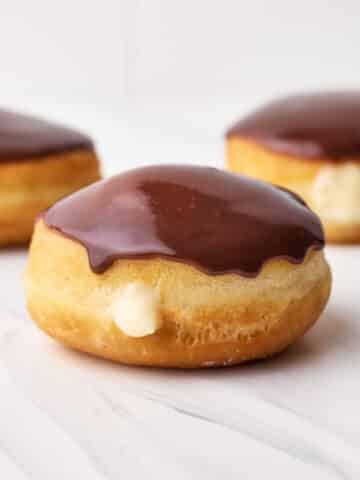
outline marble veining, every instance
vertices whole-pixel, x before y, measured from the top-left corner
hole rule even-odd
[[[307,477],[321,480],[360,479],[360,421],[357,414],[360,390],[354,365],[360,360],[360,326],[357,321],[360,316],[360,306],[357,301],[355,280],[349,281],[349,268],[360,251],[355,248],[344,249],[332,248],[328,253],[336,278],[334,295],[323,318],[309,335],[286,353],[268,362],[261,362],[243,367],[192,372],[151,370],[118,366],[67,350],[46,337],[29,321],[22,298],[20,278],[26,258],[22,251],[2,253],[0,260],[8,267],[0,272],[0,280],[10,288],[0,293],[2,320],[0,327],[0,470],[5,480],[36,480],[85,478],[89,480],[141,479],[145,477],[178,480],[194,478],[219,479],[260,478],[265,474],[270,478],[302,480]]]

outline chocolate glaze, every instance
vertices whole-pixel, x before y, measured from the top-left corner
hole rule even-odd
[[[0,163],[32,161],[50,154],[61,153],[83,148],[92,149],[93,145],[90,138],[76,131],[57,125],[30,116],[18,114],[10,111],[0,110]]]
[[[265,261],[275,257],[282,257],[299,264],[310,247],[321,248],[325,245],[321,222],[298,197],[287,191],[253,179],[211,168],[183,166],[152,166],[133,170],[94,184],[58,202],[45,213],[44,220],[48,226],[79,242],[87,249],[91,269],[97,273],[103,273],[116,259],[151,257],[164,257],[194,265],[210,274],[238,273],[244,276],[256,276]]]
[[[346,156],[360,156],[360,91],[354,92],[339,92],[317,93],[287,97],[268,104],[241,120],[228,130],[227,138],[235,136],[247,138],[273,151],[311,159],[324,158],[336,162],[342,162]]]

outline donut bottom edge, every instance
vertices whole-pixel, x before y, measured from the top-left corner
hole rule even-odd
[[[89,337],[89,323],[86,317],[74,316],[73,312],[64,310],[60,311],[50,308],[46,311],[43,307],[31,301],[27,305],[32,318],[41,330],[66,346],[84,353],[117,363],[128,365],[173,368],[204,368],[236,365],[254,360],[270,357],[284,350],[305,333],[316,321],[321,313],[328,294],[329,285],[319,285],[315,291],[310,292],[307,296],[292,304],[279,320],[275,327],[268,331],[255,333],[255,335],[242,338],[236,341],[217,343],[212,343],[188,347],[184,345],[166,345],[166,336],[156,344],[156,349],[148,338],[138,339],[127,338],[112,335],[107,338],[103,331],[98,333],[102,338],[101,342],[97,341],[93,331]]]

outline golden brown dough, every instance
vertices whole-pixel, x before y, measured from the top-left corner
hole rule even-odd
[[[232,136],[226,139],[227,157],[227,163],[229,170],[263,180],[286,188],[299,194],[306,202],[321,218],[324,228],[327,241],[331,243],[360,243],[360,157],[350,157],[344,158],[336,164],[328,158],[307,159],[273,151],[249,139]]]
[[[9,245],[25,243],[30,240],[35,220],[38,214],[49,207],[59,199],[87,185],[92,183],[100,178],[99,163],[95,152],[91,149],[82,149],[69,152],[52,154],[42,158],[27,159],[7,162],[1,160],[0,169],[0,245]]]
[[[204,367],[235,364],[257,358],[267,357],[285,348],[312,326],[324,308],[330,293],[331,273],[321,250],[310,250],[303,263],[296,265],[280,259],[267,261],[257,278],[247,278],[234,274],[214,276],[208,275],[187,264],[158,258],[151,259],[119,260],[99,276],[90,269],[86,251],[83,246],[49,228],[40,219],[35,228],[25,280],[28,308],[35,322],[48,334],[73,348],[121,363],[165,367]],[[160,301],[159,308],[163,326],[153,334],[140,338],[129,337],[118,328],[110,314],[110,308],[122,288],[132,282],[139,282],[158,291]],[[53,252],[44,262],[44,250]]]

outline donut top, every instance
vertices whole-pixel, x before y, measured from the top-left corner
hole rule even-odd
[[[300,264],[310,247],[323,248],[324,238],[321,224],[318,218],[299,198],[290,192],[253,179],[211,168],[183,166],[151,166],[137,169],[94,184],[58,202],[45,213],[44,220],[47,226],[80,243],[87,249],[91,269],[96,273],[103,273],[116,259],[154,257],[165,257],[193,265],[210,274],[237,273],[244,276],[256,276],[265,262],[272,258],[281,257]]]
[[[360,155],[360,91],[358,92],[318,93],[286,97],[268,104],[241,120],[228,130],[227,137],[243,137],[254,141],[273,151],[311,159],[322,158],[339,163],[346,157]]]
[[[93,148],[92,142],[90,138],[74,130],[50,123],[34,117],[20,114],[10,111],[0,110],[0,162],[15,162],[34,161],[34,157],[42,157],[51,154],[60,153],[83,148]]]

